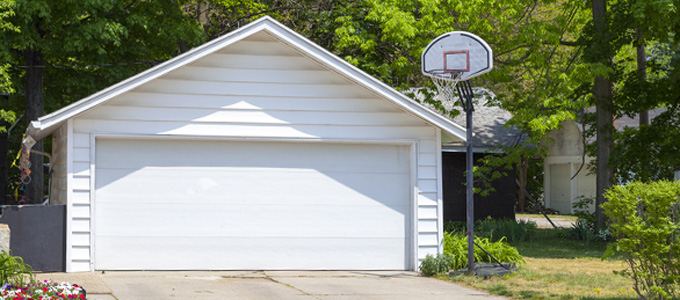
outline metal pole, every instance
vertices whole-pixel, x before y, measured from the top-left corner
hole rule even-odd
[[[466,112],[466,196],[466,215],[467,227],[468,261],[468,273],[473,274],[474,270],[474,214],[473,181],[473,127],[472,114],[474,109],[472,102],[473,95],[471,85],[467,80],[459,83],[458,87],[459,97]]]

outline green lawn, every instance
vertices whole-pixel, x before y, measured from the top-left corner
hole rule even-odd
[[[501,277],[494,277],[487,279],[469,276],[453,276],[443,275],[438,278],[459,283],[495,294],[509,297],[513,299],[612,300],[634,300],[639,298],[632,289],[632,280],[619,275],[615,275],[612,271],[625,269],[627,265],[621,260],[614,259],[604,260],[600,259],[606,247],[606,243],[598,242],[584,242],[563,239],[558,229],[539,229],[534,238],[530,241],[512,243],[524,257],[526,262],[517,274]]]

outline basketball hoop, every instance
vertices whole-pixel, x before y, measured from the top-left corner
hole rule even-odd
[[[423,74],[431,78],[438,90],[442,103],[452,103],[456,92],[466,113],[466,212],[468,255],[468,270],[469,274],[474,274],[474,239],[473,158],[473,147],[472,143],[473,135],[472,113],[474,109],[472,104],[473,96],[472,88],[468,79],[475,77],[490,71],[493,67],[492,50],[486,42],[477,36],[468,32],[456,31],[441,35],[432,41],[425,49],[421,57]],[[462,81],[461,85],[457,84]]]

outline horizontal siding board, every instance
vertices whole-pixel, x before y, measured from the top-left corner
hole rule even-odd
[[[424,193],[419,193],[417,197],[418,201],[417,200],[418,205],[425,206],[436,206],[437,204],[437,193],[435,192],[426,192]]]
[[[435,166],[418,166],[418,178],[421,179],[435,179],[438,177],[437,174],[437,167]]]
[[[88,218],[72,218],[72,232],[90,232],[90,219]]]
[[[73,204],[71,209],[72,209],[71,213],[73,218],[89,218],[90,216],[90,208],[89,204]]]
[[[299,56],[295,57],[285,56],[263,56],[243,54],[231,54],[213,53],[190,64],[192,66],[220,67],[227,68],[242,68],[272,70],[324,70],[319,64],[305,57]]]
[[[135,89],[135,91],[192,94],[217,95],[241,95],[264,96],[303,97],[372,97],[374,94],[365,89],[355,85],[349,84],[291,84],[257,83],[228,82],[175,80],[165,79],[157,79]]]
[[[74,134],[73,135],[73,146],[76,147],[81,148],[85,148],[90,147],[90,135],[86,133],[76,133]]]
[[[418,155],[418,165],[421,166],[427,165],[428,166],[436,166],[437,164],[437,155],[434,153],[427,153],[419,152]]]
[[[437,220],[419,220],[418,223],[418,231],[421,233],[436,233],[438,229],[437,223],[438,224]]]
[[[86,131],[104,133],[141,134],[184,135],[192,136],[257,137],[284,138],[317,138],[340,139],[402,139],[415,138],[432,133],[431,127],[427,126],[341,126],[315,125],[282,125],[278,126],[266,125],[259,126],[249,125],[199,124],[179,122],[155,122],[76,119],[73,125],[80,131]],[[89,161],[89,152],[86,160],[76,160],[79,161]]]
[[[195,66],[186,66],[161,77],[165,79],[170,79],[199,81],[242,82],[281,83],[320,84],[347,84],[351,82],[335,73],[324,70],[262,70],[252,69],[222,68]]]
[[[90,261],[89,259],[85,259],[83,260],[72,260],[70,264],[70,272],[87,272],[91,271],[90,265]]]
[[[76,176],[89,176],[90,174],[90,164],[89,162],[81,161],[77,161],[72,164],[73,171],[73,175]]]
[[[433,256],[437,254],[438,252],[438,246],[420,246],[418,250],[418,259],[420,260],[425,259],[427,255],[431,255]]]
[[[90,148],[73,147],[73,160],[76,162],[89,162],[90,160]]]
[[[339,112],[343,111],[352,112],[356,111],[371,112],[402,112],[397,106],[377,98],[348,98],[310,97],[306,98],[302,97],[247,96],[210,95],[188,94],[180,94],[141,92],[130,92],[117,97],[105,105],[109,106],[116,105],[124,106],[147,107],[205,108],[218,109],[247,110],[278,110],[301,111],[334,111]]]
[[[88,246],[72,246],[71,249],[71,255],[72,259],[77,260],[88,260],[90,257],[90,247]]]
[[[437,236],[438,236],[436,232],[430,232],[426,233],[420,232],[422,233],[418,233],[418,237],[419,245],[426,246],[438,246],[439,244]]]
[[[418,209],[418,219],[421,220],[425,220],[429,219],[432,220],[436,220],[437,218],[437,206],[419,206]]]
[[[89,190],[77,190],[72,192],[72,203],[75,204],[89,204],[90,202],[90,194]]]
[[[312,125],[332,125],[403,126],[426,126],[424,122],[412,116],[403,113],[361,112],[333,112],[265,111],[225,110],[177,108],[148,108],[128,106],[113,106],[109,107],[101,107],[95,110],[83,114],[82,118],[106,120],[137,120],[160,121],[178,121],[200,123],[219,123],[266,124],[285,125],[289,124]]]
[[[437,191],[437,180],[435,179],[418,179],[417,182],[417,186],[420,192],[428,193]]]
[[[85,176],[74,176],[72,180],[73,188],[73,190],[89,190],[90,186],[90,178],[89,176],[83,177]]]
[[[269,40],[265,40],[263,35],[260,40],[248,38],[228,46],[218,51],[217,53],[242,54],[255,55],[262,55],[271,56],[275,55],[282,56],[299,56],[300,53],[291,47],[274,39],[275,38],[269,35]]]
[[[80,247],[89,247],[90,245],[90,234],[85,232],[76,232],[78,233],[73,233],[71,236],[71,242],[73,246]]]

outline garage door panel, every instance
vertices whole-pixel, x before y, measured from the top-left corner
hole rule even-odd
[[[208,240],[199,238],[178,240],[170,237],[140,238],[131,239],[113,238],[101,238],[97,240],[98,247],[104,249],[98,251],[97,259],[103,263],[97,263],[98,269],[117,270],[133,269],[142,270],[192,270],[196,269],[217,270],[269,270],[273,269],[292,270],[298,269],[319,270],[392,270],[405,268],[407,259],[404,252],[391,251],[404,246],[405,241],[401,239],[328,239],[282,238],[247,238],[221,237]],[[123,243],[133,243],[135,247],[118,248]],[[167,262],[160,267],[156,262],[160,261]],[[371,257],[371,264],[366,263],[366,257]],[[201,253],[201,255],[187,255],[187,253]],[[236,245],[230,248],[223,245]],[[134,268],[126,267],[130,265],[136,266]]]
[[[238,142],[182,140],[136,140],[98,139],[96,144],[94,226],[95,269],[405,269],[409,267],[411,200],[412,187],[410,177],[409,147],[396,145],[265,142]]]
[[[181,203],[190,204],[213,203],[247,203],[255,205],[283,203],[296,204],[320,204],[341,203],[351,205],[361,205],[380,204],[384,205],[403,204],[403,195],[409,191],[408,173],[321,173],[315,170],[275,169],[254,170],[234,169],[227,167],[217,167],[213,169],[175,168],[147,168],[139,170],[109,169],[98,173],[97,182],[99,201],[112,201],[131,204],[146,203]],[[174,182],[163,187],[157,182]],[[181,174],[181,180],[177,180],[177,174]],[[176,197],[167,197],[169,193]],[[378,199],[383,202],[377,203]]]
[[[311,169],[340,172],[344,171],[355,172],[361,169],[369,169],[373,172],[386,173],[402,172],[404,166],[408,166],[410,157],[408,147],[393,145],[363,144],[358,148],[356,144],[328,143],[290,143],[252,142],[204,141],[187,140],[180,142],[169,140],[112,140],[98,140],[97,155],[97,166],[103,168],[140,169],[146,167],[207,167],[224,166],[254,168],[278,168]],[[119,153],[129,153],[133,156],[120,156]],[[143,148],[139,148],[139,142],[144,144]],[[209,153],[217,155],[204,155]]]
[[[347,205],[330,207],[317,205],[305,207],[290,205],[268,205],[264,206],[242,205],[201,205],[197,206],[177,205],[166,205],[159,207],[153,204],[143,204],[132,206],[121,206],[116,204],[100,203],[96,209],[110,212],[97,219],[98,236],[145,236],[149,237],[166,235],[187,236],[277,236],[282,237],[294,235],[301,237],[358,237],[365,238],[404,237],[405,217],[409,210],[408,206],[387,207],[383,206],[355,206]],[[133,223],[122,221],[119,216],[125,216],[124,220],[138,220]]]

